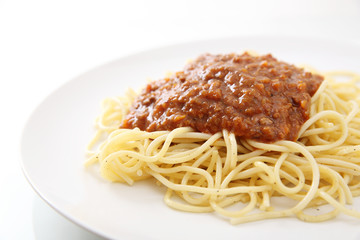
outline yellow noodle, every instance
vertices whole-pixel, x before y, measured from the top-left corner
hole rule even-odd
[[[164,199],[165,203],[174,209],[191,212],[215,212],[227,218],[234,224],[275,218],[292,216],[304,221],[317,222],[332,219],[341,213],[360,218],[360,213],[345,206],[353,203],[354,196],[360,196],[360,89],[357,85],[360,80],[360,75],[348,72],[333,72],[324,75],[326,79],[311,99],[310,117],[301,127],[297,141],[279,141],[271,144],[236,138],[234,134],[224,130],[213,135],[195,132],[190,127],[178,128],[170,131],[145,132],[138,129],[117,129],[136,95],[135,92],[129,91],[125,97],[110,98],[103,101],[103,112],[97,119],[96,124],[98,131],[88,147],[89,158],[86,166],[99,162],[101,175],[111,181],[132,183],[148,178],[154,178],[167,188]],[[333,210],[319,215],[306,214],[304,210],[326,204],[332,205]],[[292,207],[282,210],[271,201],[279,197],[291,199],[296,202]],[[336,82],[337,77],[349,78],[346,82]],[[96,151],[91,149],[98,143]],[[103,135],[109,135],[102,141]]]

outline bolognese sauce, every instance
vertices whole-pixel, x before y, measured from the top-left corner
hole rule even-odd
[[[180,127],[190,126],[196,131],[213,134],[226,129],[241,138],[250,139],[262,142],[274,142],[280,140],[296,140],[299,131],[304,122],[309,118],[309,113],[311,97],[317,90],[323,80],[322,76],[305,71],[290,64],[275,59],[272,55],[255,56],[245,53],[243,54],[230,54],[218,55],[204,54],[185,66],[184,70],[175,73],[169,77],[149,83],[135,101],[120,127],[125,128],[139,128],[147,131],[170,130]]]

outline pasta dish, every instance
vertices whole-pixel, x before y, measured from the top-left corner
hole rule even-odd
[[[331,219],[341,213],[360,218],[360,213],[352,209],[353,198],[360,195],[360,88],[357,84],[360,80],[360,75],[349,72],[332,72],[319,74],[312,69],[304,69],[278,60],[269,54],[256,56],[245,52],[241,54],[204,54],[187,64],[184,69],[159,80],[148,83],[139,95],[130,89],[125,96],[106,98],[102,106],[102,112],[96,120],[97,133],[89,145],[89,159],[86,164],[99,164],[101,176],[110,181],[131,184],[144,179],[153,178],[167,189],[163,200],[170,208],[189,212],[215,212],[236,224],[264,219],[295,216],[302,221],[317,222]],[[290,199],[293,206],[286,208],[273,203],[276,198]],[[325,205],[333,206],[330,211],[313,214],[307,210]]]

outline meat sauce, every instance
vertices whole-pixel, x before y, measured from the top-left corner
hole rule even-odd
[[[170,77],[149,83],[133,104],[120,127],[125,128],[139,128],[146,131],[169,130],[186,126],[191,127],[196,131],[213,134],[226,129],[239,137],[268,143],[280,140],[296,140],[299,130],[304,122],[309,118],[309,110],[312,96],[317,90],[323,80],[322,76],[310,73],[285,62],[279,61],[270,55],[255,56],[245,53],[240,55],[236,54],[215,55],[207,54],[202,55],[188,65],[181,71],[177,72]]]

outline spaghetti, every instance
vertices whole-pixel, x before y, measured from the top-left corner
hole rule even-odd
[[[229,219],[234,224],[273,218],[295,216],[303,221],[316,222],[332,219],[341,213],[360,218],[360,213],[345,206],[353,203],[353,197],[360,195],[360,89],[357,84],[360,80],[360,75],[346,72],[333,72],[324,74],[325,79],[311,99],[310,117],[301,127],[296,141],[282,140],[272,143],[264,143],[249,139],[240,139],[227,130],[212,134],[198,132],[189,127],[180,127],[170,131],[143,131],[137,128],[127,129],[119,128],[137,94],[130,90],[126,96],[104,99],[102,114],[97,118],[96,125],[98,130],[96,136],[89,145],[90,150],[96,143],[101,142],[96,151],[91,152],[87,165],[99,162],[101,175],[108,180],[115,182],[125,182],[131,185],[136,181],[153,177],[167,188],[164,200],[167,205],[178,210],[192,212],[215,212]],[[272,202],[278,197],[291,199],[296,203],[291,208],[279,210]],[[334,210],[316,215],[307,213],[305,209],[330,204]],[[348,77],[347,81],[337,82],[336,77]],[[105,141],[101,140],[105,135]]]

